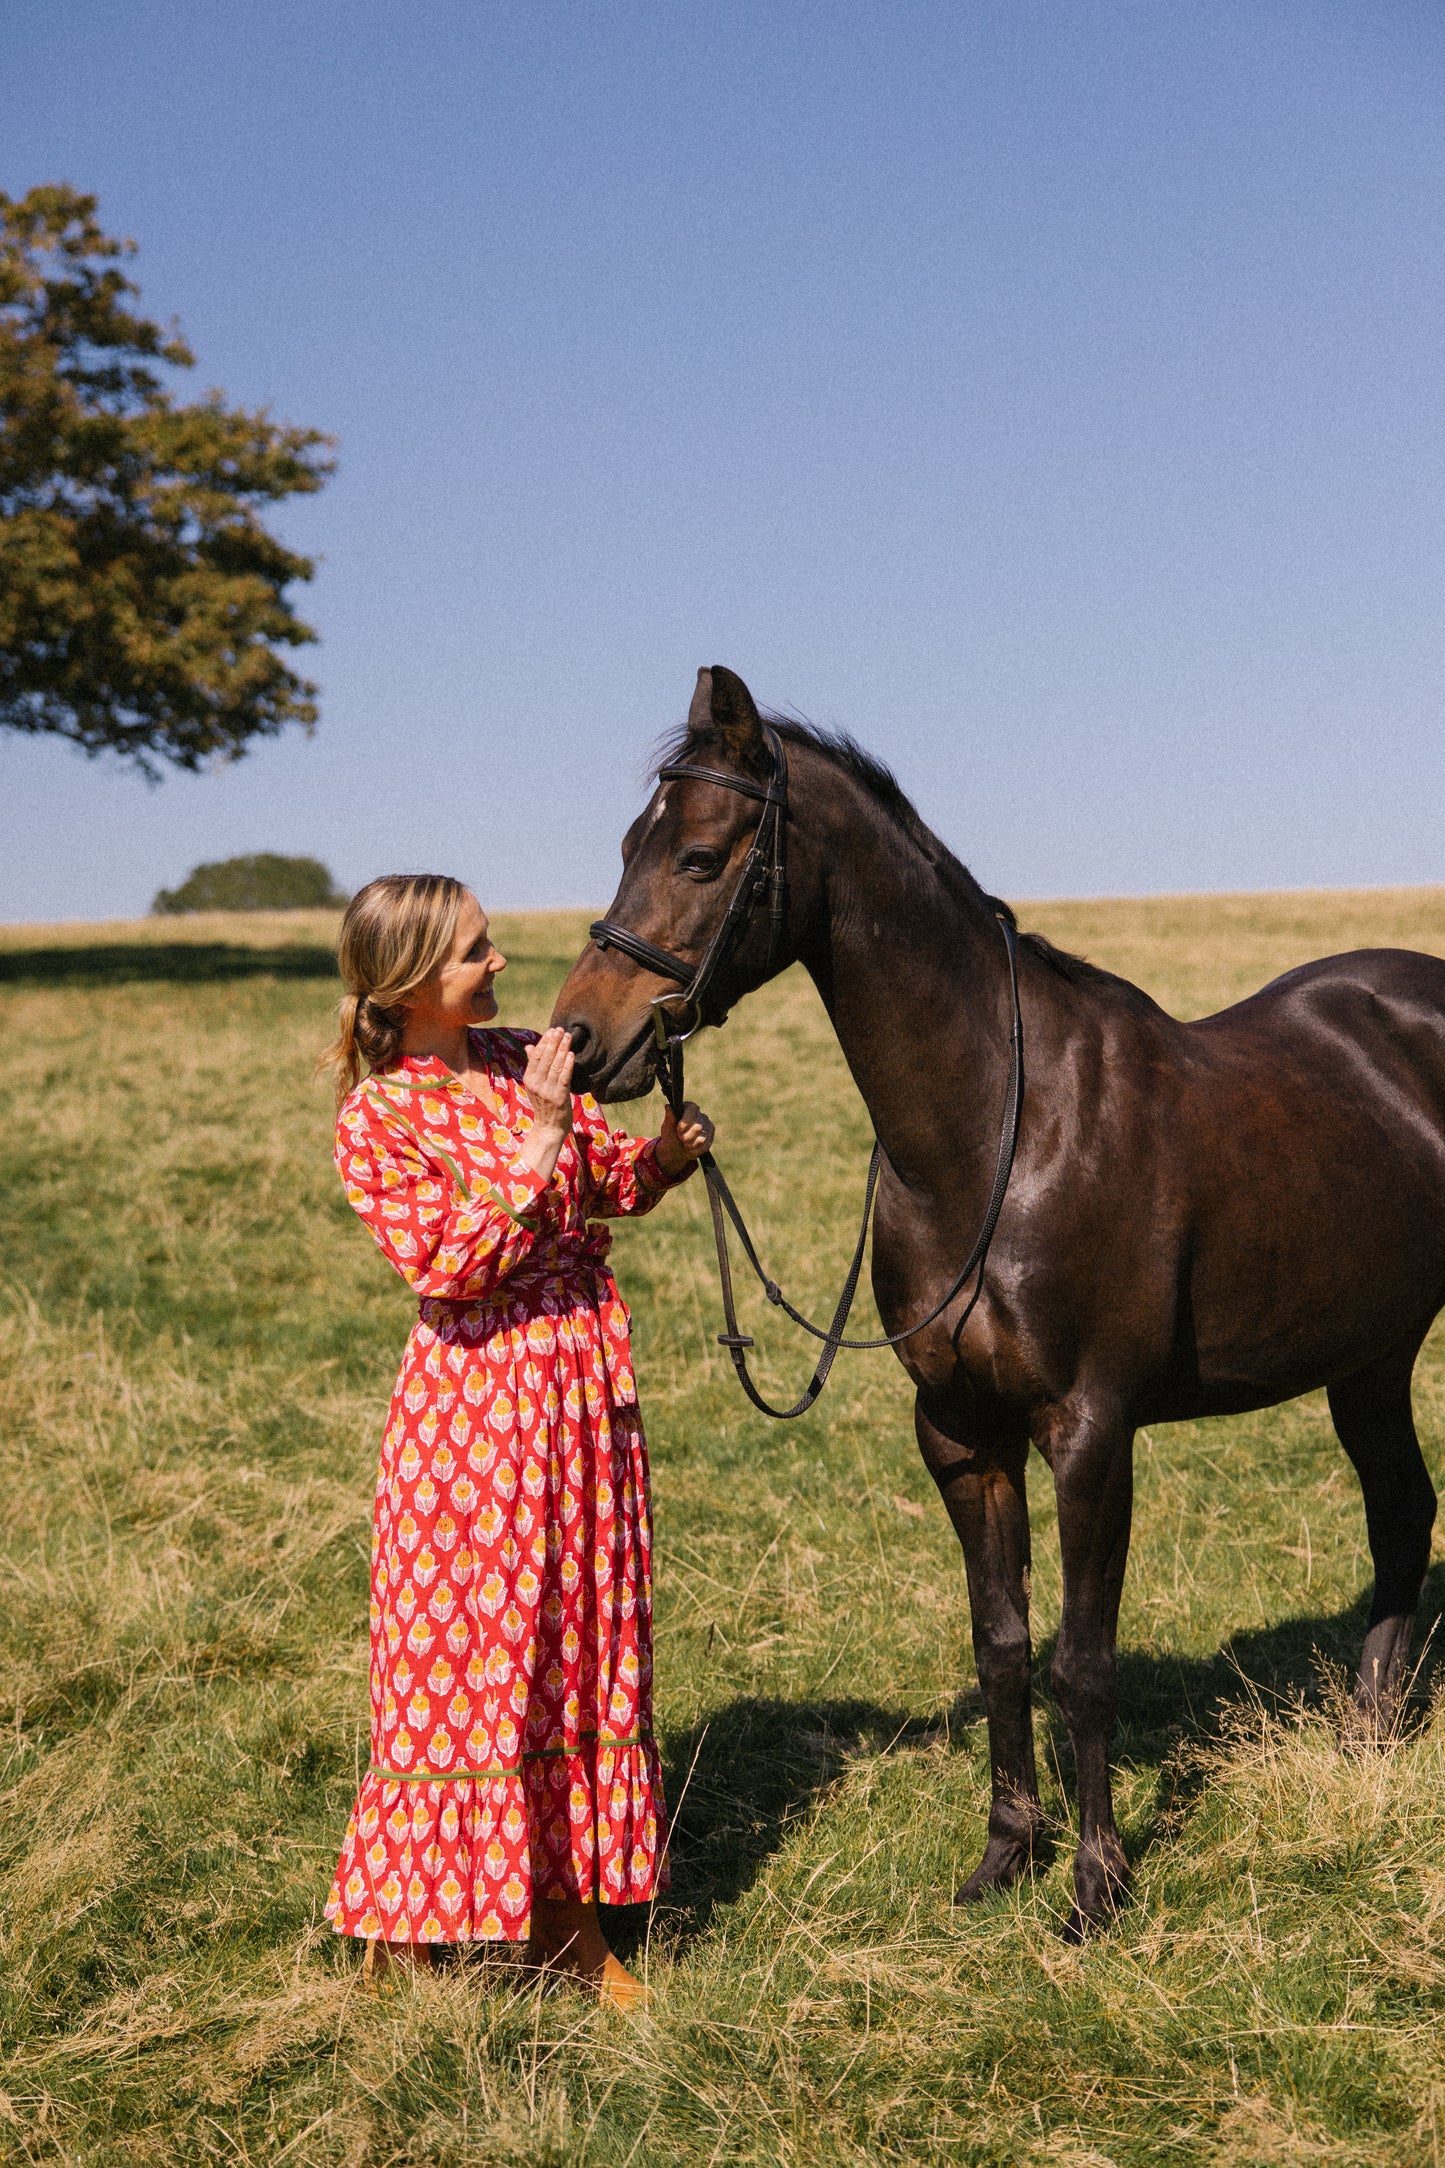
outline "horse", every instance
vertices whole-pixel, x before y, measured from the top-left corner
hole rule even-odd
[[[717,937],[732,880],[750,863],[774,747],[785,762],[787,871],[770,930],[751,908],[716,966],[697,1021],[718,1026],[741,997],[796,960],[816,984],[882,1147],[871,1278],[884,1329],[904,1333],[946,1293],[989,1206],[1017,1013],[1027,1054],[1012,1169],[981,1276],[896,1350],[914,1386],[917,1444],[962,1545],[992,1774],[986,1844],[954,1901],[972,1902],[1026,1874],[1042,1837],[1030,1704],[1028,1451],[1038,1449],[1056,1488],[1064,1595],[1050,1681],[1074,1748],[1079,1822],[1068,1939],[1106,1925],[1126,1898],[1130,1871],[1114,1820],[1109,1759],[1116,1709],[1116,1623],[1131,1532],[1133,1439],[1139,1427],[1263,1408],[1324,1387],[1336,1433],[1361,1482],[1375,1581],[1351,1724],[1380,1739],[1397,1723],[1412,1625],[1428,1564],[1436,1499],[1411,1418],[1411,1369],[1445,1294],[1445,962],[1417,952],[1369,949],[1303,965],[1217,1015],[1181,1023],[1129,982],[1025,932],[925,825],[888,770],[853,742],[758,710],[743,680],[717,665],[700,672],[687,723],[623,844],[624,874],[606,923],[568,974],[552,1017],[571,1033],[578,1085],[609,1101],[642,1096],[657,1078],[653,1006]],[[634,955],[604,937],[621,926],[638,933]]]

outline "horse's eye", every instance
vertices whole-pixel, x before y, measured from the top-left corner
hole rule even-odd
[[[676,861],[677,870],[695,879],[704,880],[715,877],[723,862],[723,855],[713,848],[697,845],[686,847],[679,855]]]

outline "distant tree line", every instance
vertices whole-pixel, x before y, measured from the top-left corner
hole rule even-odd
[[[154,915],[182,915],[187,913],[226,911],[243,912],[290,909],[343,908],[349,899],[335,884],[328,868],[314,857],[259,853],[198,865],[176,890],[160,890],[151,907]]]

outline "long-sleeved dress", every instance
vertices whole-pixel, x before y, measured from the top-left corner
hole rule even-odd
[[[495,1029],[472,1034],[489,1070],[490,1095],[477,1096],[438,1060],[410,1058],[360,1084],[339,1112],[336,1157],[349,1200],[421,1301],[391,1402],[380,1459],[371,1572],[371,1765],[361,1784],[325,1914],[340,1933],[422,1943],[522,1938],[534,1896],[626,1903],[647,1899],[662,1881],[664,1809],[651,1721],[650,1482],[631,1359],[628,1314],[606,1262],[611,1236],[588,1220],[647,1212],[670,1185],[651,1143],[611,1132],[591,1096],[574,1095],[574,1127],[548,1180],[519,1156],[532,1117],[520,1082],[533,1032]]]

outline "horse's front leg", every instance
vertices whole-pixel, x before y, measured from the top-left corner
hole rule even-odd
[[[964,1550],[977,1674],[987,1716],[992,1796],[984,1857],[956,1894],[955,1902],[966,1903],[1015,1882],[1030,1866],[1041,1823],[1031,1723],[1029,1605],[1030,1538],[1024,1472],[1029,1440],[1024,1435],[972,1449],[928,1417],[920,1401],[914,1414],[923,1459],[938,1486]]]
[[[1075,1902],[1065,1933],[1073,1941],[1112,1918],[1127,1893],[1130,1872],[1114,1820],[1109,1761],[1117,1700],[1117,1622],[1130,1533],[1132,1505],[1132,1427],[1062,1410],[1039,1441],[1053,1468],[1058,1507],[1063,1587],[1062,1614],[1051,1671],[1052,1686],[1072,1739],[1081,1834],[1074,1867]]]

